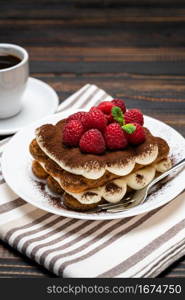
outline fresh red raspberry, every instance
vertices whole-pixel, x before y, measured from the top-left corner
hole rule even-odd
[[[141,111],[138,109],[131,109],[127,111],[126,112],[124,116],[125,122],[126,124],[131,123],[137,123],[141,125],[145,124],[144,123],[143,115]]]
[[[130,144],[136,145],[140,144],[144,142],[146,137],[144,129],[140,124],[136,123],[132,123],[136,128],[134,132],[130,134],[126,133],[127,138]]]
[[[124,101],[120,99],[114,99],[111,101],[115,107],[116,106],[120,107],[120,108],[124,114],[126,110],[126,106]]]
[[[112,150],[124,149],[128,144],[128,143],[125,132],[123,130],[119,124],[117,123],[110,123],[106,128],[105,133],[104,135],[107,147]]]
[[[103,132],[104,132],[105,128],[106,128],[107,122],[105,115],[103,114],[101,110],[93,108],[92,110],[83,116],[81,120],[82,124],[85,129],[86,130],[94,128],[94,129],[98,129]]]
[[[104,101],[100,103],[97,107],[99,109],[105,114],[108,115],[112,114],[111,113],[112,108],[115,106],[112,102],[108,101]]]
[[[113,117],[112,114],[108,114],[110,115],[105,115],[105,116],[107,120],[108,125],[109,124],[115,122],[116,122]]]
[[[105,151],[106,148],[104,139],[102,133],[97,129],[90,129],[83,134],[80,140],[80,144],[79,144],[81,151],[86,153],[101,154]]]
[[[90,111],[96,110],[99,109],[95,106],[92,106],[90,109]]]
[[[68,122],[69,121],[73,120],[77,120],[81,121],[81,118],[87,113],[85,112],[79,112],[75,113],[69,116],[66,121]]]
[[[78,120],[72,120],[68,122],[67,122],[64,128],[63,133],[63,143],[68,146],[78,146],[79,142],[81,137],[84,132],[84,129],[82,123]]]

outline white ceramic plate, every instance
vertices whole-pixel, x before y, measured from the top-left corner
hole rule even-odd
[[[46,123],[55,123],[63,118],[67,117],[67,112],[53,115],[27,127],[16,134],[6,146],[2,159],[2,169],[5,180],[15,193],[28,202],[39,208],[55,214],[72,218],[96,220],[111,219],[123,218],[136,215],[150,211],[165,204],[171,200],[181,192],[182,192],[185,187],[185,170],[177,174],[168,182],[160,187],[156,192],[149,196],[147,202],[144,203],[136,207],[123,212],[115,213],[102,212],[96,213],[82,213],[68,210],[64,207],[59,208],[53,205],[53,202],[49,201],[50,197],[47,190],[43,190],[44,183],[40,183],[33,176],[31,172],[31,163],[32,159],[29,153],[29,145],[34,136],[34,130],[39,126]],[[167,125],[155,119],[145,116],[145,126],[149,128],[154,135],[164,138],[169,144],[171,150],[170,153],[174,163],[176,163],[185,157],[185,139],[176,131]],[[71,110],[70,114],[76,111]]]
[[[16,115],[10,118],[4,119],[0,119],[0,135],[7,135],[12,134],[18,131],[24,127],[31,124],[31,123],[41,119],[56,112],[58,106],[59,100],[57,95],[53,88],[48,85],[40,80],[33,78],[29,77],[27,84],[26,89],[23,96],[22,108],[20,112]]]

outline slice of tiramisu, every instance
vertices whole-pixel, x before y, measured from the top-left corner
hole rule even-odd
[[[107,201],[112,203],[116,203],[123,199],[126,193],[135,190],[141,189],[151,182],[157,174],[168,170],[171,166],[171,161],[168,157],[169,151],[169,146],[164,140],[158,137],[154,137],[147,128],[143,127],[144,122],[142,113],[136,109],[131,109],[126,111],[125,105],[123,100],[114,99],[110,102],[105,101],[101,103],[96,107],[92,107],[89,112],[78,112],[59,122],[56,125],[46,124],[36,129],[36,138],[30,143],[30,151],[34,159],[32,167],[33,172],[37,177],[47,180],[48,187],[53,191],[57,193],[64,194],[62,198],[66,207],[76,210],[85,211],[95,207],[102,201]]]

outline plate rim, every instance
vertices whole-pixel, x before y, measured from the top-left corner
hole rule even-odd
[[[55,122],[59,116],[63,115],[67,115],[69,113],[66,111],[45,117],[41,120],[37,120],[37,121],[24,128],[17,133],[11,139],[6,145],[2,155],[2,173],[4,178],[8,185],[18,196],[22,198],[28,203],[38,208],[56,215],[63,216],[71,218],[79,219],[94,220],[110,220],[124,218],[132,216],[140,215],[141,214],[146,213],[159,207],[173,200],[174,199],[168,200],[168,199],[161,204],[162,203],[154,203],[152,207],[145,208],[141,207],[140,211],[134,214],[132,209],[130,215],[128,210],[126,216],[123,216],[119,214],[121,213],[115,214],[112,215],[112,216],[104,214],[98,215],[87,213],[83,213],[75,211],[70,211],[58,209],[58,214],[57,212],[57,208],[49,208],[47,207],[43,208],[43,206],[36,202],[29,199],[28,198],[30,197],[25,197],[25,196],[24,192],[17,192],[16,188],[9,182],[9,177],[8,177],[5,169],[6,163],[6,155],[8,147],[11,147],[11,143],[14,143],[18,137],[25,133],[23,132],[29,129],[28,128],[34,132],[34,130],[36,127],[41,125],[48,121],[49,122]],[[185,138],[177,131],[173,128],[167,124],[161,121],[156,119],[149,116],[144,115],[145,118],[151,119],[155,122],[159,122],[168,127],[177,135],[185,141]],[[71,108],[70,113],[71,113],[83,110],[81,109],[72,109]]]
[[[50,115],[51,115],[56,112],[57,109],[59,104],[59,97],[55,90],[48,84],[45,82],[39,79],[29,76],[28,79],[28,81],[31,81],[38,85],[43,87],[45,89],[49,90],[52,95],[53,93],[52,100],[52,106],[50,111],[47,115],[42,117],[42,119]],[[0,129],[0,135],[4,136],[5,135],[10,135],[16,133],[21,130],[24,129],[28,126],[29,126],[34,123],[40,120],[37,120],[30,123],[31,124],[26,125],[23,127],[17,127],[13,129]],[[3,121],[3,119],[0,120]],[[27,83],[28,85],[28,82]]]

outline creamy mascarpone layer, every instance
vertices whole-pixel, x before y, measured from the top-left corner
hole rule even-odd
[[[116,203],[120,201],[125,195],[127,191],[127,186],[135,190],[139,190],[143,188],[147,185],[154,179],[157,171],[162,173],[170,169],[172,165],[171,160],[168,158],[162,160],[158,163],[147,166],[129,175],[125,176],[121,178],[115,179],[108,183],[100,187],[96,188],[80,193],[76,193],[66,192],[71,195],[81,203],[84,204],[91,204],[100,202],[103,197],[107,202]],[[59,178],[53,177],[56,181],[60,184]],[[40,163],[42,166],[44,169],[44,163]]]
[[[156,145],[152,145],[151,143],[150,151],[147,152],[141,155],[137,155],[128,162],[123,165],[112,164],[111,166],[106,165],[105,167],[101,167],[98,165],[96,165],[96,161],[93,163],[95,164],[90,166],[92,167],[86,166],[76,168],[72,168],[66,165],[63,161],[59,161],[56,157],[45,148],[41,140],[37,134],[37,131],[36,134],[36,139],[39,146],[42,150],[48,157],[54,161],[63,169],[73,174],[80,175],[89,179],[97,179],[103,176],[106,171],[106,170],[116,175],[121,176],[125,176],[132,172],[134,168],[136,163],[143,165],[149,165],[156,160],[156,159],[158,155],[158,146]]]

